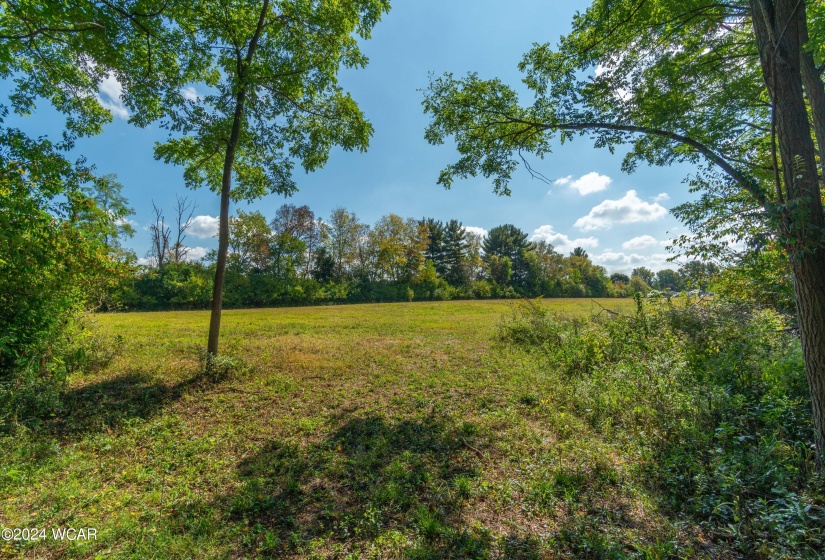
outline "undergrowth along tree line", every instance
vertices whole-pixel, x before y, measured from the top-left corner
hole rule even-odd
[[[665,269],[655,273],[645,267],[635,268],[631,274],[608,274],[604,268],[593,263],[586,251],[578,247],[566,256],[544,241],[528,241],[528,234],[510,224],[494,227],[485,237],[465,228],[456,220],[412,219],[389,213],[372,225],[361,222],[355,214],[339,206],[326,219],[318,218],[309,207],[283,204],[269,221],[260,211],[239,211],[229,219],[229,245],[224,302],[227,307],[244,307],[328,303],[530,297],[629,297],[638,292],[708,290],[720,271],[714,264],[691,261],[677,270]],[[181,219],[181,199],[169,225],[160,209],[150,231],[153,239],[147,265],[133,265],[130,274],[111,290],[105,308],[114,310],[197,309],[208,307],[216,257],[214,250],[198,261],[188,258],[177,240],[184,236],[189,222]]]
[[[521,400],[563,437],[589,429],[618,444],[634,465],[634,479],[658,499],[662,512],[675,518],[697,520],[703,528],[704,553],[711,557],[799,559],[820,558],[825,547],[825,477],[814,469],[818,454],[810,438],[813,427],[801,343],[788,326],[788,318],[775,310],[716,298],[637,298],[635,314],[604,313],[588,318],[572,318],[553,313],[531,300],[520,304],[500,325],[496,337],[505,345],[521,349],[544,364],[554,384],[549,394],[530,393]],[[626,558],[614,540],[598,538],[593,530],[581,532],[573,539],[582,554],[598,550],[598,557]],[[547,492],[530,497],[553,507],[561,502],[558,489],[550,485]],[[689,557],[670,542],[667,557]]]

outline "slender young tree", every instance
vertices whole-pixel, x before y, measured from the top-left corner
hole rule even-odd
[[[337,144],[346,150],[366,150],[372,129],[353,100],[338,84],[337,76],[339,69],[364,67],[368,60],[360,51],[357,38],[368,38],[372,28],[389,8],[388,0],[345,0],[334,2],[315,0],[220,0],[195,2],[176,14],[175,24],[193,39],[193,49],[210,63],[201,83],[185,97],[181,95],[167,123],[171,133],[169,141],[156,147],[156,158],[185,167],[184,178],[189,187],[207,186],[220,194],[219,239],[207,350],[210,355],[217,356],[229,236],[229,200],[252,200],[269,193],[290,194],[297,189],[291,173],[296,160],[309,172],[325,164],[331,148]]]

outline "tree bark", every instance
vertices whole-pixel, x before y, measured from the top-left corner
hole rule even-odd
[[[246,95],[243,87],[237,95],[232,129],[225,156],[221,193],[219,224],[219,243],[211,306],[211,312],[207,351],[210,356],[218,356],[219,335],[222,311],[222,298],[225,279],[226,262],[228,255],[229,233],[229,211],[231,184],[236,148],[240,132]]]
[[[803,84],[810,105],[814,131],[820,160],[820,181],[825,181],[825,87],[823,83],[821,73],[817,68],[813,55],[806,47],[809,40],[808,32],[806,23],[807,19],[803,4],[801,17],[803,21],[800,27],[801,59],[801,65]]]
[[[775,107],[780,153],[783,165],[783,180],[788,204],[783,208],[779,232],[791,262],[804,358],[812,405],[817,466],[822,467],[822,456],[825,451],[825,248],[822,243],[825,223],[814,148],[803,89],[801,42],[807,36],[804,3],[800,0],[750,0],[752,18],[764,77]]]
[[[807,379],[811,395],[815,442],[818,455],[818,464],[821,468],[825,447],[825,434],[823,430],[825,423],[825,327],[825,257],[825,253],[821,250],[809,257],[792,262],[794,285]]]
[[[232,127],[225,155],[221,189],[221,199],[219,221],[219,243],[211,307],[210,325],[207,349],[208,356],[218,356],[220,327],[222,311],[222,298],[225,279],[225,273],[229,241],[229,208],[232,177],[237,145],[240,135],[247,90],[244,73],[252,60],[264,26],[269,5],[269,0],[264,0],[257,26],[249,45],[245,58],[242,58],[240,52],[237,53],[237,79],[238,89]]]

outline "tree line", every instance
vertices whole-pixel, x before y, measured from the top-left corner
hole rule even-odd
[[[330,303],[529,297],[627,297],[657,289],[671,292],[707,288],[709,280],[719,271],[714,265],[693,261],[678,270],[666,269],[655,273],[642,266],[628,275],[617,273],[609,276],[604,267],[594,264],[586,251],[579,246],[566,256],[544,241],[529,241],[528,234],[510,223],[494,227],[484,236],[469,230],[458,220],[414,219],[388,213],[370,226],[344,207],[335,208],[325,220],[317,215],[306,205],[283,204],[270,220],[259,211],[239,211],[229,219],[229,246],[224,296],[227,307],[238,307]],[[208,307],[217,254],[214,250],[199,260],[188,258],[189,249],[184,244],[195,206],[185,198],[179,198],[169,220],[158,206],[150,228],[151,244],[147,265],[137,266],[111,290],[106,306],[111,309],[195,309]]]

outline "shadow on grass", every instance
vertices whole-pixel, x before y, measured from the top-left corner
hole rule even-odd
[[[146,419],[154,415],[171,403],[179,399],[189,390],[201,382],[200,378],[194,378],[171,385],[161,383],[146,375],[132,373],[70,390],[64,394],[62,401],[61,414],[47,421],[42,427],[51,435],[64,438],[71,438],[118,427],[128,420],[137,418]]]
[[[542,557],[538,541],[515,536],[495,537],[486,530],[468,526],[465,513],[476,486],[480,461],[469,441],[478,433],[475,425],[467,423],[458,426],[430,417],[419,420],[386,420],[379,415],[339,420],[343,423],[323,441],[303,447],[271,441],[256,454],[238,465],[243,485],[228,501],[232,520],[244,526],[245,537],[241,545],[245,552],[280,558],[329,557],[376,552],[382,557],[426,559],[457,558],[495,558],[522,559]]]

